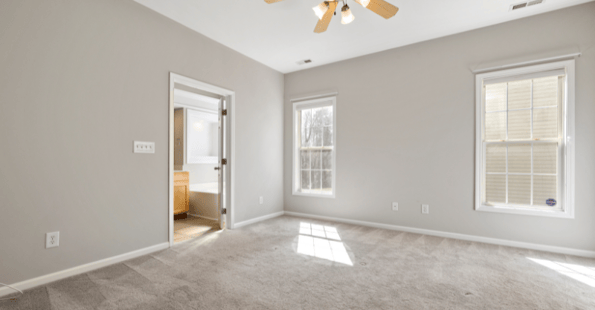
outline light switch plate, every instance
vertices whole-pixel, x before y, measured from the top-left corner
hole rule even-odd
[[[59,245],[59,230],[58,232],[54,232],[46,233],[46,248],[58,247]]]
[[[154,142],[134,141],[134,145],[133,149],[134,153],[155,153],[155,142]]]

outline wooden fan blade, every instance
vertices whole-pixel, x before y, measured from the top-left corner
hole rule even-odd
[[[321,33],[326,31],[331,20],[334,14],[338,2],[334,1],[330,2],[329,3],[329,7],[325,14],[324,14],[322,19],[319,20],[315,28],[314,32],[317,33]]]
[[[282,1],[284,0],[263,0],[267,3],[270,4]]]
[[[399,9],[395,6],[383,0],[370,0],[370,1],[366,8],[385,18],[386,19],[388,19],[392,17],[397,13]],[[355,0],[357,3],[362,4],[360,0]]]

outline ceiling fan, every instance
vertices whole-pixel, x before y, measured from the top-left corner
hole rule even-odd
[[[314,31],[316,33],[321,33],[326,31],[333,15],[335,15],[335,11],[340,1],[344,4],[341,9],[342,19],[342,24],[347,24],[353,21],[354,17],[349,7],[346,3],[347,0],[328,0],[321,3],[313,9],[316,15],[319,19]],[[391,18],[400,10],[395,6],[383,0],[353,0],[366,8],[387,19]],[[282,1],[284,0],[265,0],[265,2],[270,4]]]

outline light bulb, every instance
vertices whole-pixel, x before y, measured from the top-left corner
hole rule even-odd
[[[319,19],[322,19],[325,13],[327,12],[328,8],[328,3],[329,2],[325,1],[316,6],[317,7],[313,7],[313,9],[316,15]]]
[[[344,5],[342,8],[342,20],[342,24],[347,24],[351,23],[354,19],[354,17],[348,5]]]
[[[367,7],[369,5],[370,1],[371,0],[361,0],[359,1],[360,3],[363,7]]]

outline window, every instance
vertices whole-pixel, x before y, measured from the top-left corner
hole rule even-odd
[[[573,178],[574,88],[574,60],[481,74],[477,75],[477,97],[476,210],[483,211],[538,215],[573,218]]]
[[[294,123],[293,187],[293,195],[299,195],[334,198],[336,142],[335,144],[335,109],[336,97],[326,98],[295,102],[293,106]]]

